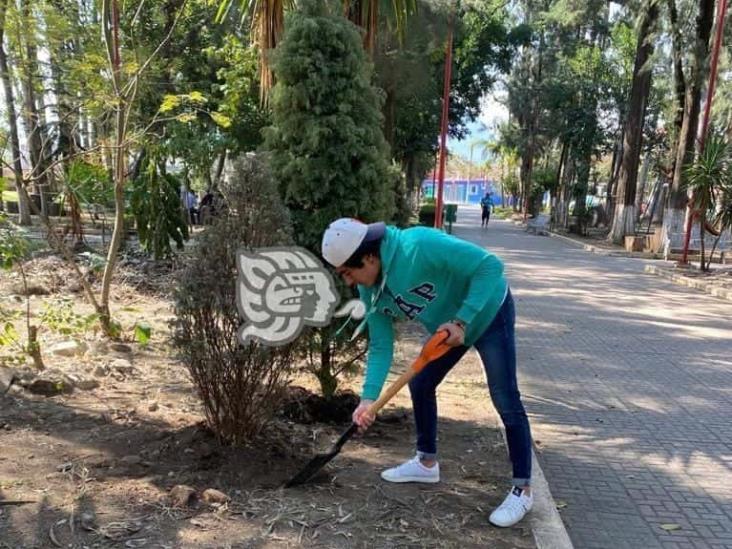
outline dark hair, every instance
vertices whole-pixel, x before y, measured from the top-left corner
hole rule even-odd
[[[364,258],[370,255],[376,256],[378,259],[382,238],[372,240],[363,242],[351,256],[344,262],[343,266],[350,268],[361,268],[364,266],[363,262]]]

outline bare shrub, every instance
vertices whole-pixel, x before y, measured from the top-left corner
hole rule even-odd
[[[203,402],[208,423],[222,440],[233,443],[250,441],[271,417],[292,366],[293,346],[268,347],[252,342],[242,346],[237,339],[237,331],[242,322],[236,306],[236,253],[237,249],[289,245],[292,241],[288,211],[282,206],[264,158],[248,155],[230,162],[221,190],[222,202],[212,224],[197,238],[191,262],[178,278],[175,299],[174,341],[182,354]]]

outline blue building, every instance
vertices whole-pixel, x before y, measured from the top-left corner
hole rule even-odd
[[[443,197],[444,203],[473,204],[477,205],[487,192],[492,192],[494,203],[498,206],[501,202],[501,195],[500,186],[494,181],[480,178],[467,180],[461,179],[446,179],[444,182]],[[437,184],[431,179],[425,179],[422,183],[422,198],[434,198],[437,191]]]

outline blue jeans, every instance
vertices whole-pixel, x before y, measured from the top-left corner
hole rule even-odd
[[[510,458],[513,468],[513,482],[515,486],[523,487],[530,485],[531,473],[532,444],[529,422],[520,398],[516,376],[515,323],[515,311],[513,299],[509,291],[493,322],[474,344],[486,372],[490,397],[504,424]],[[459,346],[452,349],[444,356],[426,366],[409,384],[412,399],[417,435],[417,450],[420,457],[435,458],[437,454],[436,442],[437,434],[437,412],[436,389],[447,374],[468,350],[467,346]]]

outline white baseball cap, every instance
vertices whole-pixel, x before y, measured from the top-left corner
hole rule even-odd
[[[321,248],[322,257],[335,268],[344,264],[360,247],[364,243],[382,238],[385,232],[385,223],[381,222],[367,224],[352,218],[341,218],[331,223],[324,233]]]

